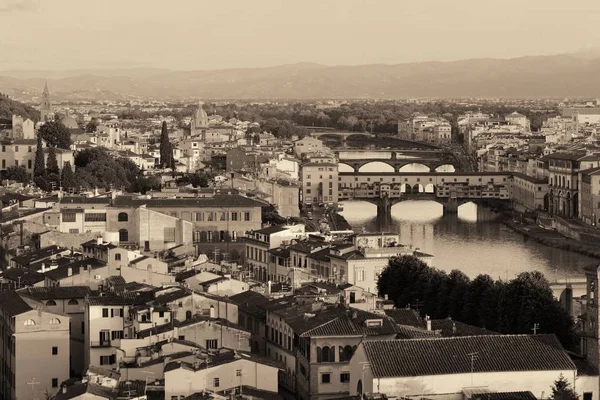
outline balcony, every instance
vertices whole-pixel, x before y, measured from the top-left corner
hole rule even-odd
[[[90,347],[94,348],[111,347],[111,340],[101,340],[97,341],[90,341]]]

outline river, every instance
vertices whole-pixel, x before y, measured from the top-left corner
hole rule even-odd
[[[434,266],[448,272],[453,269],[459,269],[472,278],[480,274],[488,274],[494,278],[513,279],[519,272],[536,270],[541,272],[550,280],[569,278],[580,278],[584,276],[582,268],[598,260],[575,253],[542,245],[527,239],[504,226],[494,212],[471,203],[459,207],[458,214],[443,216],[442,205],[432,201],[405,201],[392,206],[392,223],[388,230],[399,233],[401,244],[410,245],[435,256]],[[344,201],[343,205],[344,209],[340,214],[344,216],[356,232],[377,232],[380,227],[376,215],[376,207],[370,203],[357,201]]]

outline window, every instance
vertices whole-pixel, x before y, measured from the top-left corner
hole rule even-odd
[[[33,160],[29,159],[27,165],[29,170],[30,169],[32,168],[32,161]]]
[[[52,387],[58,387],[58,378],[52,378]]]
[[[127,222],[128,220],[128,214],[124,212],[122,212],[118,214],[118,221],[121,222]]]
[[[122,339],[123,337],[123,331],[112,331],[111,334],[111,340]]]
[[[219,378],[214,378],[213,381],[213,386],[214,388],[218,388],[220,386],[220,382]]]
[[[70,301],[69,299],[68,305],[77,305],[79,304],[77,300],[75,299],[71,299]]]
[[[227,212],[221,212],[220,215],[220,221],[226,221],[227,219]]]
[[[104,356],[100,356],[100,365],[111,365],[116,363],[116,355],[112,354],[114,355]]]
[[[360,281],[364,281],[365,279],[365,272],[364,270],[361,270],[357,271],[357,280]]]
[[[583,400],[592,400],[593,398],[593,393],[591,392],[584,392],[583,395]]]
[[[49,322],[50,325],[58,325],[60,324],[60,320],[57,318],[52,318]]]
[[[102,311],[102,317],[104,318],[108,318],[108,308],[103,308]]]
[[[31,319],[27,319],[29,320],[24,321],[24,325],[27,326],[31,326],[36,325],[35,321]]]
[[[116,261],[120,261],[121,259],[121,255],[120,253],[116,253],[114,257],[114,258]]]
[[[163,234],[164,236],[164,242],[166,243],[175,242],[175,237],[176,229],[173,227],[165,227],[164,230]]]
[[[323,373],[321,376],[321,383],[329,383],[331,382],[330,377],[330,373]]]
[[[344,372],[340,374],[340,382],[343,383],[348,383],[350,380],[350,373],[348,372]]]
[[[119,241],[122,242],[128,242],[128,231],[125,229],[120,229],[119,232]]]
[[[242,373],[241,369],[237,369],[239,370],[236,370],[236,376],[241,377],[242,375]]]
[[[50,300],[46,302],[46,306],[56,306],[56,302],[54,300]]]
[[[231,220],[234,221],[238,221],[238,213],[236,212],[232,212],[231,215]]]
[[[72,212],[64,212],[66,213],[62,213],[62,222],[76,222],[76,213]]]
[[[54,346],[52,348],[52,355],[57,355],[58,353],[58,347]]]
[[[73,228],[75,229],[69,229],[69,233],[72,234],[79,234],[79,229],[77,228]]]
[[[208,221],[213,221],[214,219],[214,213],[212,212],[207,212],[206,215],[207,218],[205,219]]]
[[[206,349],[217,349],[218,347],[218,340],[216,339],[207,339],[206,342]]]
[[[85,323],[83,320],[81,323],[81,334],[85,334]]]
[[[106,213],[86,213],[85,216],[85,221],[88,222],[106,222]]]

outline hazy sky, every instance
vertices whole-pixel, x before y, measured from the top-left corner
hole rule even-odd
[[[0,69],[60,69],[110,67],[159,67],[184,70],[264,66],[300,62],[314,62],[333,65],[342,64],[392,63],[488,57],[506,58],[577,51],[600,43],[600,0],[559,1],[553,0],[506,0],[499,2],[486,0],[159,0],[0,0]]]

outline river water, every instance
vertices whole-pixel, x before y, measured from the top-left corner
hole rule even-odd
[[[421,251],[434,255],[434,266],[448,272],[453,269],[459,269],[472,278],[480,274],[487,274],[496,279],[513,279],[519,272],[536,270],[543,273],[549,280],[580,278],[584,276],[582,268],[598,260],[574,253],[542,245],[527,239],[504,226],[498,219],[497,215],[489,209],[481,208],[472,203],[459,207],[458,214],[443,216],[442,205],[432,201],[405,201],[392,206],[392,223],[386,230],[399,233],[401,243],[419,248]],[[344,201],[343,205],[344,209],[340,214],[344,216],[356,232],[378,232],[381,226],[376,217],[376,206],[366,202],[354,201]]]

